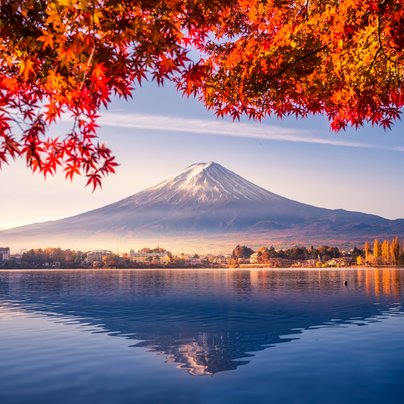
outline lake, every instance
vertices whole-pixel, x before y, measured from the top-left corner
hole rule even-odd
[[[379,269],[296,270],[292,269],[254,270],[90,270],[0,271],[0,403],[311,403],[404,403],[404,269]]]

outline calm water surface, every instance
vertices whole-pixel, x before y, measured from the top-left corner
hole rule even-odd
[[[0,271],[0,403],[343,403],[404,403],[404,269],[318,270],[199,270]]]

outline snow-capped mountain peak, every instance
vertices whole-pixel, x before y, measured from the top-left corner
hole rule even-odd
[[[255,185],[217,163],[211,161],[207,163],[199,163],[191,165],[172,177],[153,187],[147,189],[129,198],[131,203],[138,205],[163,202],[180,204],[189,202],[202,204],[209,203],[236,201],[243,200],[261,202],[271,200],[278,200],[282,198]]]
[[[285,198],[265,190],[214,162],[191,165],[166,181],[124,199],[103,207],[71,217],[51,222],[33,224],[0,232],[0,242],[22,247],[29,245],[35,248],[50,244],[77,248],[101,246],[110,247],[112,241],[121,247],[133,248],[134,240],[140,245],[163,245],[167,248],[184,251],[184,246],[191,246],[193,251],[208,251],[228,251],[234,247],[236,240],[250,240],[252,244],[264,245],[275,239],[293,245],[303,243],[334,243],[338,239],[343,246],[351,239],[351,245],[373,238],[385,238],[404,234],[404,220],[389,220],[363,213],[319,208]]]

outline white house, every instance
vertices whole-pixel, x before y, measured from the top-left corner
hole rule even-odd
[[[258,264],[258,253],[253,253],[250,257],[250,264]]]
[[[8,261],[10,258],[10,248],[8,247],[0,247],[0,262],[3,261]]]
[[[130,260],[134,263],[146,265],[167,265],[171,262],[171,258],[167,252],[147,252],[141,251],[135,252],[134,250],[130,250]]]

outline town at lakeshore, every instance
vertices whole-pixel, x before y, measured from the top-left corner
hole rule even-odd
[[[230,254],[217,255],[213,254],[200,255],[196,253],[188,254],[174,254],[161,247],[151,248],[143,248],[137,251],[131,249],[129,253],[116,254],[108,250],[95,250],[86,252],[57,248],[51,248],[24,250],[12,255],[9,247],[0,247],[0,269],[46,269],[51,268],[58,269],[91,268],[95,269],[120,268],[288,268],[317,268],[363,266],[404,266],[404,242],[397,237],[390,240],[381,240],[376,239],[371,243],[367,242],[361,248],[355,247],[350,250],[341,250],[336,247],[327,246],[313,247],[297,247],[276,250],[273,246],[260,248],[255,251],[247,246],[237,245]]]

